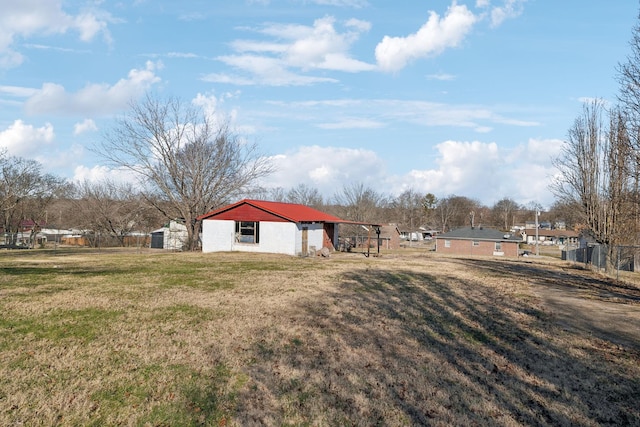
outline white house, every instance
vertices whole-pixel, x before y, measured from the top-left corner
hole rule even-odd
[[[338,241],[338,224],[349,222],[309,207],[297,204],[245,199],[198,217],[202,222],[202,252],[237,251],[271,253],[306,256],[325,247],[333,251]]]

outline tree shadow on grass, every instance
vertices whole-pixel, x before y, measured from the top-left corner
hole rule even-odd
[[[525,281],[533,286],[536,292],[543,299],[545,306],[552,310],[557,322],[564,327],[581,331],[607,341],[630,348],[640,352],[640,288],[581,268],[562,266],[554,268],[527,263],[515,262],[489,262],[477,259],[460,261],[479,269],[499,275],[507,274],[514,280]]]
[[[295,306],[281,316],[287,320],[264,326],[257,334],[255,345],[247,351],[251,363],[246,369],[250,385],[239,395],[236,417],[240,424],[353,425],[640,425],[640,411],[637,406],[640,384],[637,367],[638,353],[616,350],[601,343],[602,349],[588,338],[556,328],[548,314],[524,299],[519,299],[497,287],[459,279],[455,274],[436,277],[408,270],[395,271],[363,269],[343,275],[339,289],[322,299]]]

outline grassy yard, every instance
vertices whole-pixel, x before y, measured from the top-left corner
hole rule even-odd
[[[336,254],[329,258],[299,258],[250,254],[216,254],[59,250],[55,252],[40,251],[0,252],[0,425],[116,425],[149,426],[311,425],[315,426],[428,425],[640,425],[640,344],[630,327],[640,320],[640,288],[621,284],[559,261],[444,258],[431,252],[405,251],[367,258],[358,254]],[[564,302],[615,315],[602,322],[593,322],[579,309],[574,318]]]

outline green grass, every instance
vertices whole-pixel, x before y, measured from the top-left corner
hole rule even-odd
[[[109,333],[109,324],[123,314],[120,310],[105,310],[93,308],[86,309],[72,310],[56,309],[43,315],[35,317],[18,317],[7,312],[0,314],[0,334],[10,337],[27,336],[34,340],[47,340],[53,343],[59,343],[65,340],[76,340],[84,344],[95,339],[102,333]]]
[[[224,315],[224,308],[202,307],[197,298],[186,301],[171,301],[179,289],[215,294],[249,282],[256,272],[302,271],[295,261],[280,257],[267,257],[261,260],[214,259],[197,254],[174,254],[65,251],[0,252],[0,355],[5,362],[6,372],[23,378],[21,385],[7,378],[0,381],[0,420],[18,423],[38,409],[31,403],[37,394],[70,394],[64,388],[77,386],[75,394],[66,398],[72,402],[83,397],[85,409],[72,411],[54,410],[61,402],[51,402],[46,408],[57,415],[44,418],[54,423],[109,425],[133,422],[138,425],[218,425],[230,419],[234,411],[238,391],[247,381],[247,375],[233,371],[224,363],[184,363],[197,357],[208,357],[206,348],[194,349],[193,339],[212,338],[210,324]],[[5,409],[1,406],[9,397],[3,384],[23,394],[24,402]],[[72,348],[74,369],[62,369],[52,354],[67,354]]]

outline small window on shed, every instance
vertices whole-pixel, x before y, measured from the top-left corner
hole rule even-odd
[[[450,248],[451,246],[451,241],[449,240],[445,240],[444,243],[445,248]]]
[[[502,242],[495,242],[495,251],[497,252],[501,252],[502,250]]]
[[[236,227],[236,242],[240,243],[244,243],[255,244],[259,243],[259,222],[243,221],[238,221],[235,223]]]
[[[480,246],[480,242],[476,240],[475,239],[472,243],[472,247],[473,246],[475,247]]]

